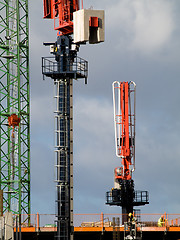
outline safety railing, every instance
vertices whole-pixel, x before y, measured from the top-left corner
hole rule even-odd
[[[106,201],[107,201],[106,203],[110,205],[117,205],[122,206],[123,196],[122,197],[122,193],[119,189],[115,189],[112,191],[106,192]],[[134,206],[144,205],[148,203],[149,203],[149,196],[148,191],[134,191],[134,196],[133,203],[134,201]]]
[[[142,191],[136,190],[135,193],[134,202],[138,204],[139,203],[143,205],[144,204],[148,203],[149,201],[149,196],[148,191]]]
[[[176,227],[180,227],[180,214],[167,214],[167,225],[170,226]]]
[[[74,227],[79,227],[83,228],[88,227],[88,228],[93,227],[99,227],[104,228],[113,226],[113,218],[118,218],[120,222],[120,226],[123,226],[122,221],[122,214],[107,214],[101,213],[99,214],[74,214]],[[55,214],[42,214],[36,213],[38,214],[25,215],[21,215],[21,228],[35,228],[36,231],[40,230],[43,228],[48,230],[50,228],[55,230],[56,229],[55,220]],[[140,216],[138,216],[139,221],[138,221],[141,225],[143,227],[158,227],[158,220],[163,214],[164,220],[162,227],[180,227],[180,214],[174,214],[158,213],[156,214],[140,214]],[[16,227],[16,222],[17,222],[16,218],[19,216],[15,215],[14,216],[14,227]],[[24,221],[26,218],[26,222]],[[136,220],[136,215],[135,218]],[[18,225],[19,227],[19,222]]]
[[[55,79],[67,77],[76,79],[80,78],[84,78],[87,79],[88,75],[88,62],[85,60],[81,58],[76,56],[76,57],[72,59],[72,57],[66,57],[66,59],[65,61],[62,59],[58,61],[55,60],[54,57],[42,57],[42,72],[43,76],[51,77],[51,78]]]

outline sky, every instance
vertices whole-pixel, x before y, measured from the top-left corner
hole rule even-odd
[[[148,190],[150,195],[149,205],[140,208],[143,213],[180,213],[180,193],[179,189],[180,155],[180,112],[179,108],[180,100],[180,14],[180,0],[115,0],[111,1],[105,0],[84,0],[84,8],[89,8],[105,10],[105,43],[81,46],[79,56],[89,61],[89,73],[87,86],[82,80],[74,81],[74,213],[120,213],[121,209],[117,207],[111,207],[105,204],[105,195],[113,186],[114,168],[120,166],[121,160],[115,156],[112,93],[112,81],[133,81],[137,84],[136,101],[136,170],[133,176],[135,184],[135,190]],[[55,213],[55,195],[54,172],[55,157],[54,152],[54,112],[55,108],[53,79],[47,78],[44,82],[41,72],[41,56],[50,56],[48,47],[42,46],[44,41],[56,41],[56,33],[53,29],[53,21],[43,19],[43,0],[30,0],[29,5],[30,29],[30,72],[31,104],[31,197],[32,213]]]

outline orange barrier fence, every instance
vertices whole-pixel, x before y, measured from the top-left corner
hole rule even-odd
[[[122,214],[106,214],[102,213],[100,214],[74,214],[74,227],[82,227],[80,228],[87,227],[112,227],[113,219],[114,217],[115,219],[119,218],[120,226],[122,226]],[[180,227],[180,214],[172,214],[160,213],[158,214],[141,214],[137,217],[137,221],[144,227],[157,227],[158,225],[158,219],[163,215],[165,220],[163,226],[166,227]],[[25,215],[21,215],[22,228],[25,227],[33,227],[37,229],[44,228],[51,228],[56,227],[55,218],[55,214],[42,214],[36,213],[38,214]],[[13,216],[16,217],[16,215]]]

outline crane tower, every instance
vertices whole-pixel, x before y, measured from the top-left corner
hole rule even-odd
[[[147,191],[134,191],[134,181],[132,178],[132,174],[135,170],[135,116],[136,118],[135,111],[136,107],[135,103],[136,97],[136,84],[133,82],[119,82],[115,81],[113,84],[113,92],[114,114],[115,138],[116,156],[122,160],[122,166],[115,168],[114,173],[114,187],[110,191],[106,193],[106,204],[118,206],[122,206],[122,223],[127,222],[128,214],[133,212],[133,207],[148,204],[149,199]]]
[[[44,76],[49,77],[53,80],[55,88],[56,109],[55,110],[55,143],[56,165],[55,163],[56,175],[55,179],[56,187],[56,217],[57,231],[56,238],[62,240],[73,240],[73,79],[85,79],[85,83],[87,83],[88,71],[88,62],[85,60],[77,56],[77,53],[81,44],[85,44],[88,40],[91,43],[98,43],[104,41],[104,11],[100,10],[87,10],[83,9],[83,2],[81,2],[82,9],[80,9],[80,4],[79,0],[44,0],[44,19],[54,19],[54,28],[57,32],[57,40],[54,42],[44,42],[44,45],[50,46],[50,53],[54,56],[42,58],[42,72]]]
[[[0,188],[3,192],[3,212],[10,211],[14,214],[22,215],[23,214],[30,214],[30,140],[29,127],[30,123],[29,118],[29,40],[28,17],[28,0],[1,0],[0,3]]]

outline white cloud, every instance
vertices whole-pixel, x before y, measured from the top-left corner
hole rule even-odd
[[[104,136],[104,134],[109,135],[111,131],[111,127],[113,122],[113,108],[111,104],[111,101],[107,101],[106,99],[91,98],[89,99],[81,97],[79,97],[75,102],[75,111],[74,113],[77,118],[76,122],[83,131],[85,130],[88,134],[92,134],[98,136],[96,137],[101,138],[101,136]]]
[[[114,167],[118,162],[115,157],[113,118],[113,109],[110,101],[104,99],[86,98],[78,97],[75,101],[74,133],[74,164],[75,204],[75,210],[79,212],[86,211],[86,204],[81,204],[88,201],[89,210],[96,209],[94,211],[100,210],[99,205],[104,209],[105,198],[105,194],[113,185],[113,175]],[[101,198],[98,204],[97,198]],[[97,186],[93,187],[87,188],[87,186]]]
[[[158,49],[164,46],[170,38],[172,33],[174,29],[174,26],[172,12],[172,7],[169,3],[165,1],[160,0],[158,1],[135,1],[134,4],[134,8],[136,13],[136,17],[134,23],[135,37],[133,42],[133,46],[137,47],[139,50],[143,49],[143,51],[153,51]]]
[[[38,127],[38,125],[44,128],[49,126],[51,122],[52,123],[53,123],[54,115],[54,105],[55,105],[53,101],[53,93],[52,91],[52,96],[46,96],[48,95],[42,96],[42,95],[38,97],[33,97],[31,100],[31,115],[32,125],[33,123],[35,127]],[[44,84],[43,82],[42,84]],[[53,129],[53,126],[52,127]]]
[[[137,50],[145,54],[154,53],[154,52],[162,49],[168,42],[171,38],[175,25],[173,17],[173,3],[168,1],[159,0],[155,1],[143,0],[145,1],[135,0],[123,0],[118,3],[120,4],[112,6],[109,10],[107,8],[108,17],[111,19],[107,21],[108,25],[108,28],[112,28],[116,30],[120,39],[116,39],[120,44],[119,48],[124,44],[132,50]]]

